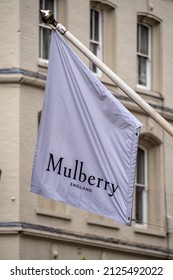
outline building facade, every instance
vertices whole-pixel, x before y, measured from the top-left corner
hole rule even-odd
[[[57,20],[65,25],[80,41],[93,51],[96,55],[169,122],[173,125],[173,57],[172,53],[173,45],[173,34],[172,30],[173,22],[173,0],[97,0],[93,1],[85,0],[18,0],[1,1],[0,9],[1,13],[0,22],[1,30],[0,53],[0,145],[1,149],[0,158],[0,259],[130,259],[173,259],[173,182],[172,178],[173,170],[173,139],[149,116],[132,101],[93,64],[86,59],[79,51],[75,50],[80,57],[101,81],[143,124],[140,137],[137,164],[132,226],[128,227],[99,216],[56,202],[44,198],[30,192],[31,173],[42,106],[48,63],[50,37],[52,31],[40,22],[39,9],[53,9]]]

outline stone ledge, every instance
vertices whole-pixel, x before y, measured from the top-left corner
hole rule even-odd
[[[171,249],[168,250],[167,247],[153,246],[155,245],[134,242],[113,238],[106,237],[98,235],[92,234],[72,232],[58,228],[54,228],[40,225],[33,224],[21,222],[0,222],[0,234],[8,234],[17,233],[17,229],[20,235],[31,236],[41,238],[46,238],[56,240],[60,240],[64,242],[68,242],[97,247],[124,252],[129,252],[133,254],[137,254],[144,255],[150,258],[173,259],[173,250]]]
[[[36,210],[36,214],[39,215],[46,216],[54,218],[57,218],[62,220],[71,221],[72,219],[72,217],[70,215],[66,214],[61,214],[53,212],[53,211],[42,209],[37,208]]]

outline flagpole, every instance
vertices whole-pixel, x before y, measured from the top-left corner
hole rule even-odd
[[[154,120],[166,131],[172,136],[173,136],[173,125],[172,127],[168,121],[167,121],[155,110],[144,100],[131,88],[120,78],[108,67],[97,57],[84,45],[61,24],[57,22],[54,18],[53,12],[49,10],[41,10],[40,12],[42,16],[42,21],[45,23],[50,25],[52,29],[56,30],[59,32],[66,38],[77,48],[90,60],[115,84],[126,94],[137,104]]]

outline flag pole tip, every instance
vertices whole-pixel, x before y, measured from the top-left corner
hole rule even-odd
[[[46,24],[49,24],[54,30],[56,27],[57,23],[55,19],[54,20],[54,15],[52,11],[50,10],[40,10],[41,17],[42,21]]]

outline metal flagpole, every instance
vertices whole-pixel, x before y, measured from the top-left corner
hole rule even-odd
[[[48,24],[53,28],[51,29],[58,30],[65,37],[76,47],[90,60],[111,80],[125,93],[137,104],[153,119],[166,131],[172,136],[173,136],[173,126],[172,126],[155,110],[144,100],[131,88],[121,79],[108,67],[97,57],[74,36],[61,24],[57,22],[54,18],[53,12],[50,10],[41,10],[40,12],[42,16],[42,21],[47,24]]]

